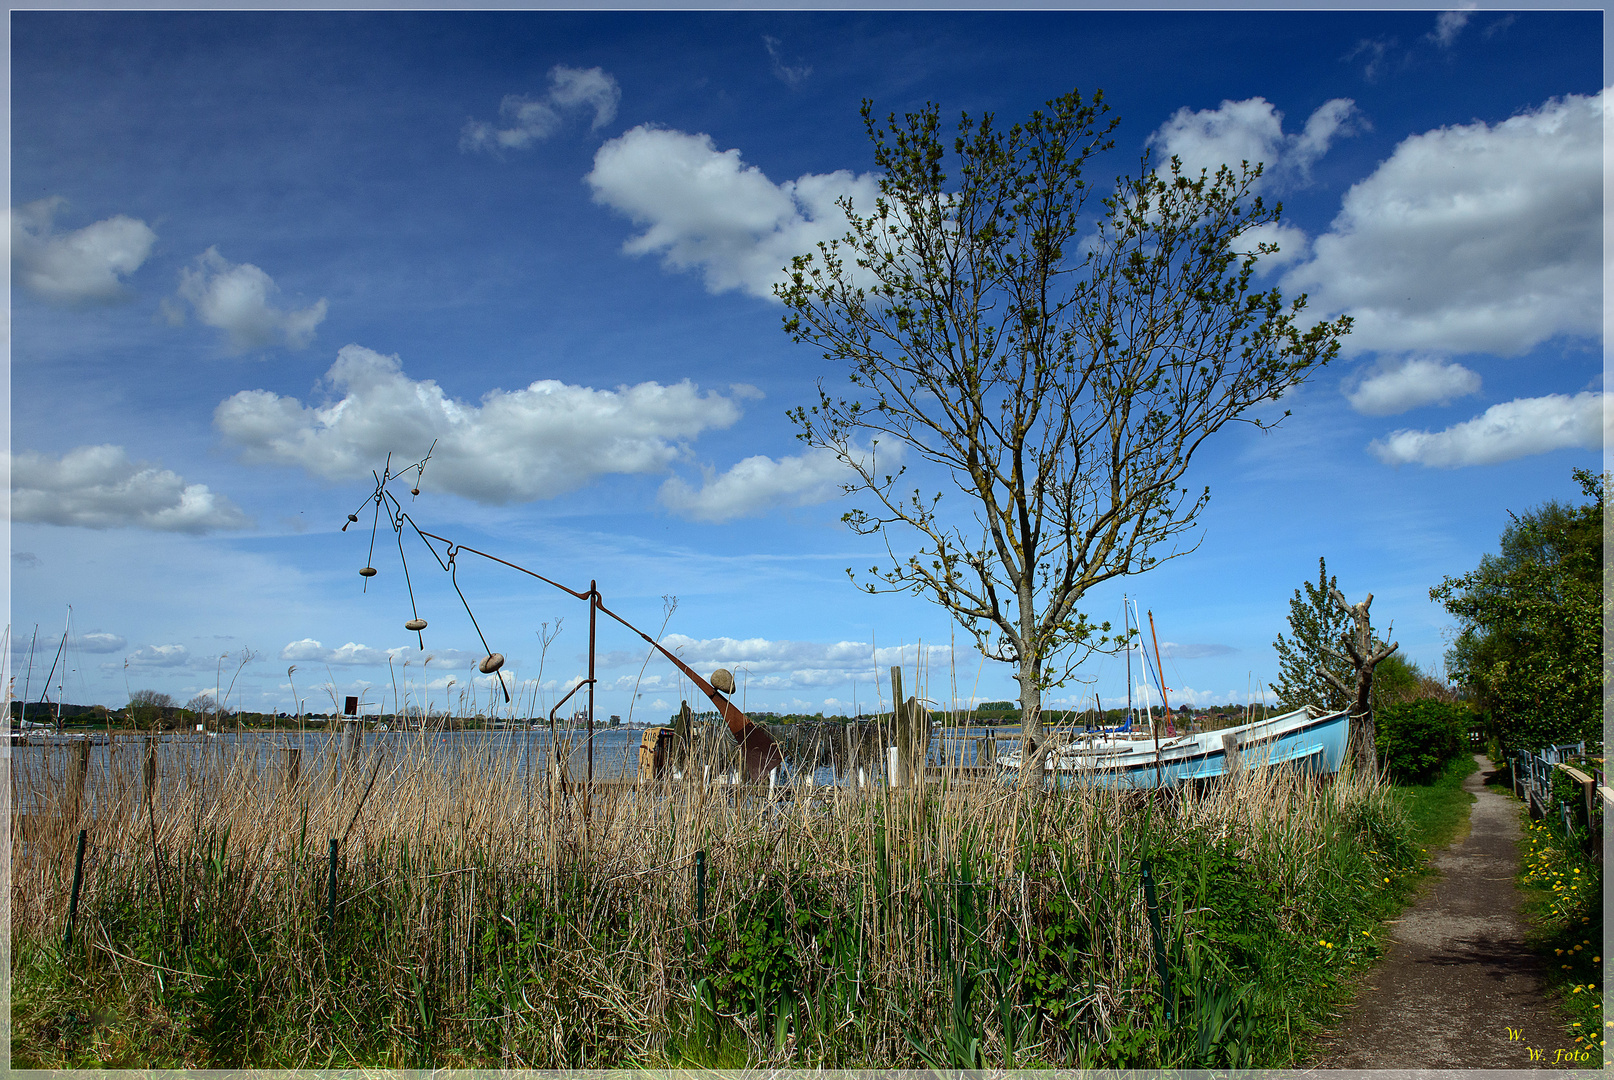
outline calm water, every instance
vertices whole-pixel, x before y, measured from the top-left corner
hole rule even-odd
[[[366,731],[363,736],[364,752],[385,751],[389,759],[428,755],[451,759],[466,755],[514,764],[517,777],[543,776],[553,754],[549,730],[537,729],[427,733]],[[306,768],[320,755],[336,752],[339,734],[322,731],[201,735],[197,732],[168,733],[158,745],[158,767],[164,774],[201,769],[206,764],[246,757],[251,767],[266,771],[279,770],[284,749],[301,748]],[[42,745],[16,744],[10,747],[14,785],[13,809],[25,811],[16,793],[31,788],[54,789],[66,783],[82,752],[76,739]],[[594,778],[605,780],[635,776],[643,728],[599,728],[594,732]],[[138,778],[146,750],[144,737],[117,737],[110,743],[91,746],[90,785],[116,771]],[[963,736],[939,732],[931,744],[929,759],[932,764],[976,765],[975,739],[989,733],[974,730]],[[557,729],[557,740],[568,757],[568,773],[579,780],[587,773],[589,743],[587,730]],[[814,784],[829,785],[838,781],[829,767],[813,768]]]

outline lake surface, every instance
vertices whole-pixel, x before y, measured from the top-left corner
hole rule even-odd
[[[549,729],[545,728],[423,733],[415,731],[364,731],[363,752],[385,751],[390,758],[428,756],[449,760],[466,755],[513,765],[517,778],[544,775],[555,753]],[[206,763],[245,757],[257,770],[278,770],[286,749],[301,749],[304,761],[338,750],[339,734],[323,730],[236,733],[165,733],[158,744],[158,763],[160,771],[199,769]],[[80,739],[55,738],[44,744],[13,743],[9,748],[14,776],[19,786],[30,780],[48,787],[65,781],[81,755]],[[598,727],[593,734],[593,776],[601,781],[636,776],[637,757],[645,729],[640,727]],[[116,769],[139,775],[145,752],[146,736],[114,735],[112,742],[92,744],[89,763],[92,783]],[[961,735],[951,729],[939,730],[930,743],[929,762],[977,766],[975,740],[995,734],[1002,739],[1016,729],[971,730]],[[568,773],[579,780],[588,774],[589,740],[587,729],[557,729],[555,741],[568,759]],[[824,785],[838,782],[831,768],[813,768],[814,783]]]

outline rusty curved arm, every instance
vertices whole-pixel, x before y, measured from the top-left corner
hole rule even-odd
[[[607,608],[596,598],[595,605],[599,611],[609,616],[639,636],[668,659],[688,677],[700,691],[704,694],[717,706],[719,713],[724,719],[731,733],[737,741],[745,739],[747,729],[755,727],[754,723],[719,691],[675,655],[646,634]]]
[[[596,590],[591,596],[596,608],[639,636],[666,657],[688,677],[700,691],[714,703],[736,741],[744,741],[748,730],[756,728],[755,724],[718,691],[680,659],[642,631],[603,605]],[[576,598],[587,601],[592,594],[574,590],[526,568],[466,545],[457,544],[446,538],[415,527],[422,536],[444,543],[454,550],[469,552],[489,559],[545,582]]]

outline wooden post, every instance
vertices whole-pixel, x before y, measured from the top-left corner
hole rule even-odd
[[[158,773],[157,760],[156,739],[148,736],[145,740],[145,758],[143,768],[143,780],[144,788],[148,798],[154,796]]]
[[[75,763],[73,784],[75,805],[75,816],[83,811],[86,786],[89,769],[90,757],[92,748],[87,735],[78,747],[79,752]]]
[[[1240,739],[1238,733],[1230,732],[1223,735],[1221,740],[1224,751],[1224,775],[1231,775],[1242,767]]]
[[[299,782],[300,774],[300,748],[288,747],[283,749],[284,758],[283,767],[283,788],[289,794],[294,792]]]

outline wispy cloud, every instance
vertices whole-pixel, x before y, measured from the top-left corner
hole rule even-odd
[[[719,475],[711,468],[703,469],[703,481],[698,490],[676,475],[663,483],[658,497],[662,504],[677,514],[694,520],[720,522],[760,515],[783,506],[804,506],[823,502],[841,494],[843,486],[856,480],[855,473],[832,451],[817,447],[804,454],[773,459],[762,454],[746,458]],[[902,445],[893,443],[890,449],[880,451],[880,466],[895,469],[903,459]]]
[[[1470,3],[1459,9],[1441,12],[1437,17],[1435,28],[1425,37],[1442,48],[1449,48],[1470,20],[1477,5]]]
[[[774,75],[788,85],[794,88],[803,83],[812,73],[812,67],[798,61],[793,65],[787,65],[782,58],[780,39],[764,34],[762,39],[770,59]]]
[[[525,149],[559,131],[568,113],[593,110],[591,130],[599,130],[615,118],[621,94],[616,78],[597,67],[582,69],[557,64],[549,73],[550,88],[543,96],[507,95],[500,103],[498,124],[472,119],[467,120],[461,131],[460,147],[463,152],[484,151],[497,154],[502,151]]]

